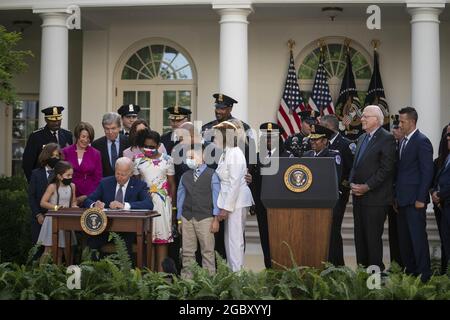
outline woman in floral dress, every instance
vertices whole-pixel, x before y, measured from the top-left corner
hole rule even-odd
[[[156,267],[158,271],[162,271],[162,261],[168,256],[168,244],[173,242],[172,227],[172,203],[177,200],[172,198],[176,191],[175,179],[174,177],[175,173],[173,160],[169,155],[160,153],[158,149],[160,146],[160,136],[158,132],[145,129],[138,132],[136,139],[137,144],[142,152],[135,156],[134,163],[134,174],[139,175],[141,179],[147,183],[154,207],[154,210],[162,215],[153,219],[153,236],[152,241],[155,246],[155,257]]]

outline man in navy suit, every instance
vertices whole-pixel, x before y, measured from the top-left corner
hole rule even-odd
[[[436,179],[436,183],[432,191],[432,199],[435,204],[442,210],[441,221],[441,233],[442,241],[446,257],[450,257],[450,153],[449,153],[446,158],[443,166],[437,174]],[[450,132],[447,130],[446,136],[447,142],[447,147],[450,152]]]
[[[102,163],[103,177],[113,176],[114,174],[115,163],[117,159],[123,156],[123,151],[129,147],[128,137],[120,133],[121,127],[121,118],[119,114],[114,112],[110,112],[103,115],[102,124],[104,130],[105,136],[102,137],[92,142],[92,146],[99,151],[100,151],[102,159]]]
[[[396,204],[399,212],[397,218],[398,224],[400,251],[403,264],[406,268],[406,272],[417,276],[421,275],[422,281],[427,281],[431,275],[431,268],[429,247],[426,230],[426,208],[429,201],[429,192],[433,179],[433,148],[429,139],[416,128],[418,117],[416,110],[410,106],[399,110],[399,127],[405,136],[400,143],[395,189]]]
[[[110,177],[103,178],[96,190],[85,199],[84,204],[85,207],[91,207],[115,209],[123,209],[127,210],[132,209],[153,209],[153,204],[150,197],[146,183],[140,180],[132,178],[133,170],[133,163],[129,158],[121,157],[115,161],[115,175]],[[92,249],[99,250],[107,241],[107,235],[103,234],[99,236],[89,237],[87,244]],[[127,245],[128,252],[132,257],[132,245],[135,235],[132,233],[120,233]]]

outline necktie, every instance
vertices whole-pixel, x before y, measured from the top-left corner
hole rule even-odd
[[[54,142],[58,143],[57,131],[53,131],[51,132],[54,139]]]
[[[358,157],[356,163],[357,164],[358,164],[364,153],[370,140],[370,136],[371,135],[367,134],[361,145],[358,155]]]
[[[444,168],[447,168],[450,164],[450,153],[447,157],[446,162]]]
[[[268,152],[268,157],[271,157],[272,153],[272,152],[270,149]]]
[[[406,136],[402,141],[400,149],[400,153],[399,155],[401,160],[402,154],[403,152],[405,147],[408,140],[408,139]]]
[[[194,182],[196,182],[198,179],[200,175],[200,169],[198,168],[196,169],[195,169],[193,174],[194,178]]]
[[[118,189],[115,197],[115,201],[117,201],[121,203],[125,202],[124,201],[123,196],[123,185],[119,185],[119,189]]]
[[[118,157],[117,149],[115,141],[111,141],[111,165],[113,169],[115,168],[115,164]]]
[[[48,182],[50,182],[53,177],[54,171],[53,169],[50,169],[46,171],[48,175]]]

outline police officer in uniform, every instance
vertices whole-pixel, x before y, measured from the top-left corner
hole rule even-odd
[[[288,137],[285,142],[285,150],[289,151],[292,155],[296,157],[300,157],[307,151],[311,150],[311,145],[309,141],[309,136],[311,132],[311,126],[318,122],[317,121],[316,118],[321,114],[316,111],[312,110],[313,111],[307,111],[299,112],[300,117],[302,122],[301,127],[301,131],[295,134]]]
[[[61,128],[62,114],[64,107],[60,106],[51,106],[40,111],[44,114],[44,117],[46,122],[45,126],[33,132],[29,137],[27,141],[23,155],[22,166],[24,173],[29,183],[32,171],[32,170],[39,167],[38,158],[44,145],[52,142],[60,144],[61,149],[73,143],[72,133],[69,131]]]
[[[331,231],[331,235],[329,251],[329,257],[328,261],[337,266],[345,266],[343,250],[343,242],[341,234],[341,228],[347,205],[349,199],[350,191],[349,176],[353,162],[354,154],[356,147],[355,143],[354,143],[342,135],[339,131],[339,120],[335,115],[329,114],[331,115],[324,115],[320,120],[320,124],[333,131],[332,135],[329,142],[329,149],[338,151],[340,153],[342,161],[342,177],[339,186],[339,198],[333,212],[333,222]]]
[[[202,126],[202,135],[205,146],[207,146],[214,142],[214,126],[226,120],[235,119],[231,114],[234,104],[238,103],[236,100],[222,93],[215,93],[213,96],[215,100],[215,115],[216,119]],[[247,163],[249,167],[250,150],[254,152],[255,142],[249,125],[242,121],[241,121],[246,133],[245,155]],[[216,244],[215,249],[224,259],[226,256],[224,241],[224,224],[222,220],[220,224],[220,229],[215,235]],[[216,148],[214,148],[211,155],[218,161],[221,151]],[[250,174],[246,174],[246,179],[247,183],[251,182],[252,178]],[[218,166],[215,161],[214,163],[207,164],[214,169]]]
[[[262,249],[264,257],[264,263],[266,268],[271,268],[271,260],[269,242],[267,211],[261,200],[262,179],[263,177],[261,169],[270,165],[270,158],[275,157],[289,157],[289,153],[285,152],[283,142],[281,138],[282,130],[276,123],[267,122],[260,125],[260,132],[261,132],[259,153],[257,155],[257,163],[251,166],[250,172],[253,178],[253,181],[250,186],[255,204],[251,210],[256,214]]]
[[[171,155],[174,146],[179,143],[179,137],[176,136],[175,131],[178,128],[183,124],[189,121],[189,118],[192,112],[189,109],[177,106],[175,106],[166,109],[169,114],[169,120],[172,130],[166,133],[161,136],[161,141],[167,150],[167,154]]]
[[[175,146],[179,145],[180,140],[174,131],[188,121],[191,114],[191,110],[177,106],[167,108],[168,116],[172,130],[166,133],[161,136],[161,142],[166,149],[168,155],[172,155]],[[178,274],[181,269],[180,248],[181,250],[181,239],[178,233],[176,217],[176,208],[173,208],[173,215],[172,228],[174,241],[169,244],[168,249],[168,256],[173,262]],[[175,179],[177,187],[181,177],[189,168],[183,160],[182,164],[175,161]],[[180,153],[184,153],[183,149]],[[179,155],[183,157],[183,154]]]
[[[202,134],[204,141],[206,145],[214,141],[214,131],[213,127],[218,124],[226,120],[235,119],[231,114],[234,104],[238,103],[236,100],[224,94],[220,93],[216,93],[212,95],[215,99],[215,115],[216,119],[202,126]],[[242,124],[246,133],[245,157],[246,157],[247,165],[249,164],[250,151],[255,151],[255,142],[252,131],[250,130],[250,126],[246,123],[238,119]],[[220,155],[214,155],[217,157]]]
[[[335,159],[338,181],[338,185],[341,180],[342,172],[342,160],[339,151],[334,150],[330,150],[328,147],[329,141],[334,133],[333,131],[319,124],[311,125],[311,135],[310,133],[309,138],[311,145],[311,149],[303,154],[304,157],[330,157]]]
[[[140,111],[140,106],[133,104],[125,104],[127,105],[122,105],[118,110],[117,112],[121,115],[122,121],[122,128],[119,133],[128,136],[132,125],[138,118],[138,115]]]
[[[390,257],[391,263],[395,261],[403,270],[404,266],[401,259],[398,233],[397,220],[397,212],[393,205],[391,205],[388,210],[388,227],[389,225],[388,234],[389,241]],[[392,122],[392,127],[391,131],[396,141],[397,150],[398,152],[401,141],[404,137],[404,133],[400,130],[399,125],[399,114],[396,114],[391,117],[393,121]]]

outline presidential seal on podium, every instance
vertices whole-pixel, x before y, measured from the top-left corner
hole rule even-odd
[[[308,167],[302,164],[295,164],[287,168],[284,175],[284,182],[286,187],[290,190],[294,192],[303,192],[309,189],[312,183],[313,179],[311,171]]]
[[[81,216],[80,221],[82,229],[85,233],[89,235],[94,236],[101,234],[106,229],[107,223],[107,217],[104,211],[98,208],[90,208],[85,210]]]

